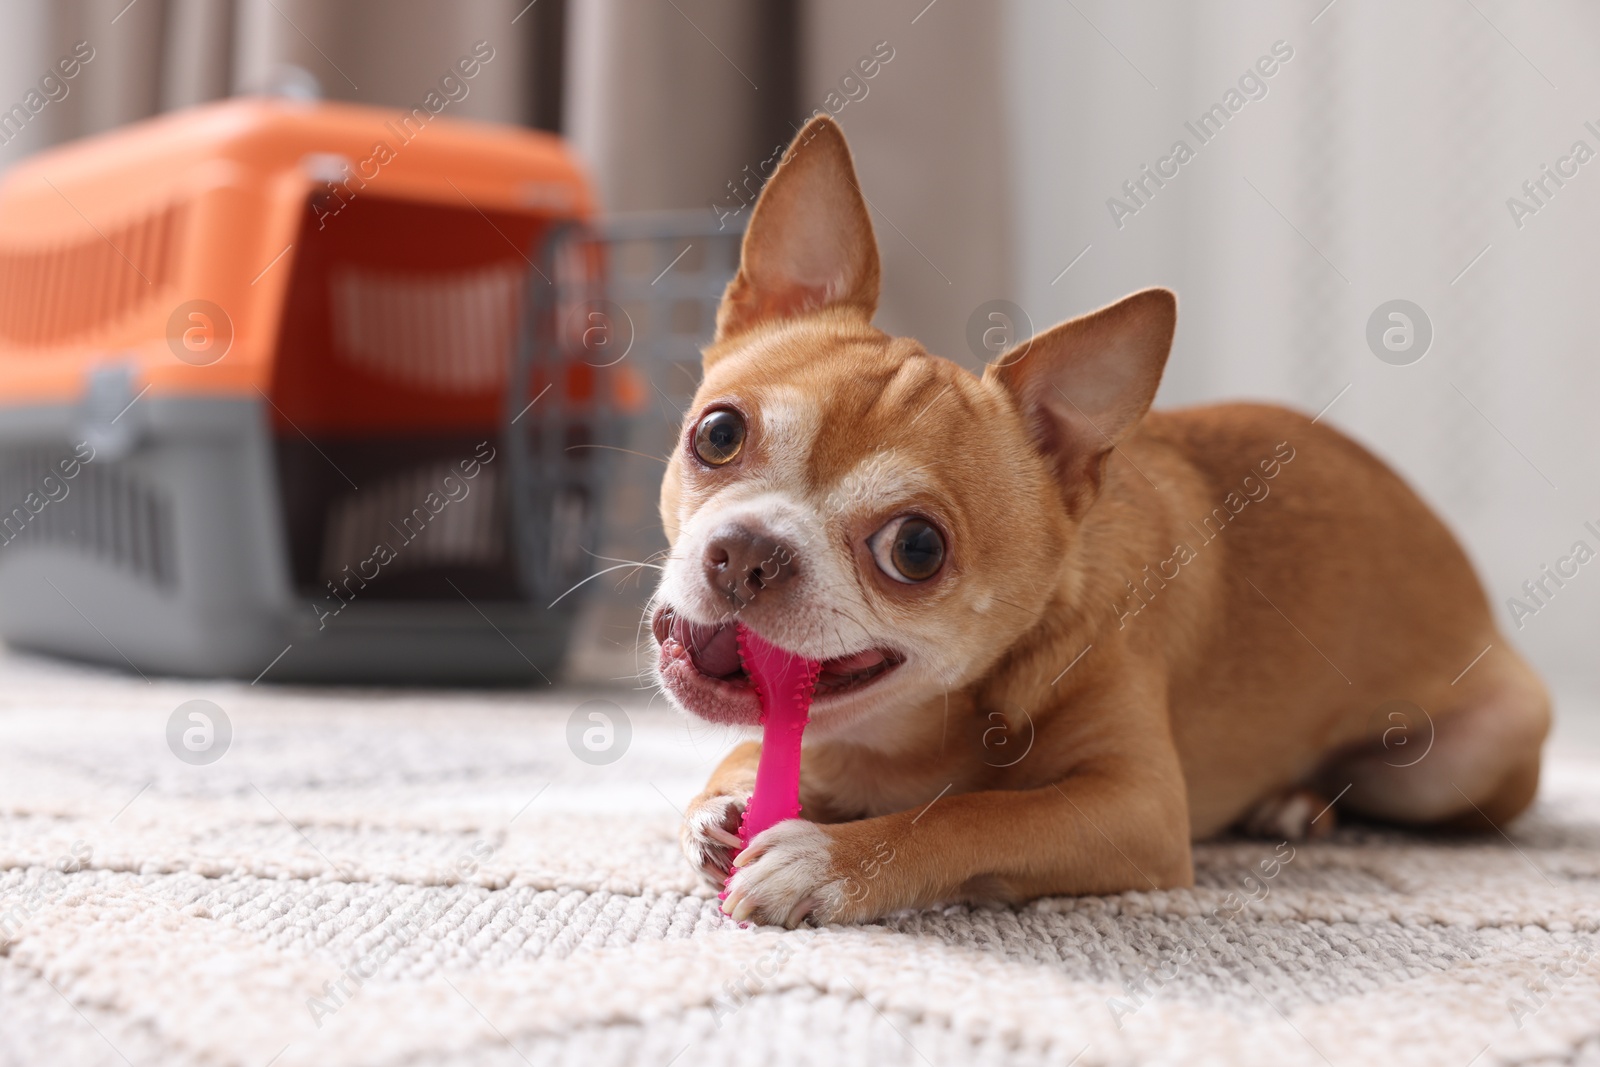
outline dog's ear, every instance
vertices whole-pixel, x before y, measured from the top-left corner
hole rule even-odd
[[[717,315],[716,341],[721,342],[767,320],[786,318],[824,307],[843,307],[871,320],[879,297],[879,257],[867,209],[859,189],[848,146],[838,125],[828,116],[817,116],[799,132],[758,199],[743,240],[739,271],[727,288]]]
[[[985,380],[997,383],[1014,397],[1025,418],[1034,444],[1056,467],[1069,508],[1078,515],[1098,496],[1106,457],[1149,410],[1168,357],[1176,323],[1176,298],[1170,290],[1152,287],[1080,317],[1062,323],[1003,354],[985,369]]]

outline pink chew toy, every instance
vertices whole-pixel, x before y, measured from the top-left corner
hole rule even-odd
[[[799,791],[801,744],[820,663],[786,652],[739,623],[736,634],[742,663],[754,683],[762,709],[763,739],[754,789],[739,829],[740,840],[746,846],[762,832],[781,821],[797,817],[800,812]]]

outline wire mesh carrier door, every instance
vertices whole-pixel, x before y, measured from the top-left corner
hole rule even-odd
[[[549,233],[529,277],[528,309],[504,409],[512,486],[511,505],[519,573],[526,593],[542,605],[574,603],[573,587],[621,567],[623,578],[632,577],[624,561],[647,561],[666,545],[654,510],[666,453],[673,448],[687,401],[697,385],[701,349],[714,335],[716,307],[738,264],[742,227],[719,227],[701,211],[613,217],[591,225],[567,224]],[[589,599],[600,615],[598,634],[606,647],[631,650],[650,581],[629,584]]]
[[[537,603],[553,608],[566,593],[590,574],[599,539],[609,464],[605,446],[620,447],[622,414],[613,374],[603,380],[609,324],[603,320],[606,298],[604,243],[595,231],[578,223],[555,226],[546,237],[529,278],[525,320],[507,392],[505,439],[510,462],[512,527],[518,576],[525,593]]]
[[[742,227],[718,223],[700,210],[614,216],[591,226],[567,226],[549,235],[531,278],[526,327],[506,406],[507,445],[514,458],[514,527],[526,590],[561,609],[579,597],[572,587],[584,581],[588,640],[573,648],[575,670],[591,677],[624,677],[638,668],[634,654],[643,639],[639,617],[654,586],[652,564],[667,546],[656,507],[667,457],[676,445],[686,407],[698,386],[701,351],[715,332],[718,302],[738,267]],[[604,386],[590,390],[592,375]]]

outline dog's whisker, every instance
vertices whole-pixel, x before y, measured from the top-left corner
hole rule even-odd
[[[670,463],[670,457],[653,455],[618,446],[594,443],[567,446],[567,451],[589,448],[616,451],[655,461],[666,465]]]
[[[660,565],[646,561],[630,560],[606,556],[583,549],[585,553],[596,559],[609,562],[632,565],[638,567],[660,570],[665,569]]]
[[[854,615],[835,605],[830,605],[830,610],[835,614],[845,618],[859,630],[864,640],[870,643],[872,639],[872,631],[858,620]],[[841,645],[847,647],[848,645],[841,639]]]
[[[636,563],[628,562],[604,569],[579,581],[552,601],[547,607],[552,607],[574,591],[590,581],[626,567],[638,567]]]
[[[1044,617],[1044,613],[1027,607],[995,594],[991,594],[992,599],[1023,612],[1036,620]]]

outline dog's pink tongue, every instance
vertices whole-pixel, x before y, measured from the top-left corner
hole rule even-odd
[[[687,650],[696,667],[703,673],[715,678],[726,678],[738,673],[742,662],[733,626],[693,624],[681,618],[674,618],[672,634]]]
[[[737,633],[741,659],[756,688],[762,708],[763,740],[754,791],[741,823],[739,837],[746,845],[763,831],[781,821],[795,817],[800,813],[799,786],[802,735],[808,721],[808,711],[821,663],[782,650],[739,623]]]

